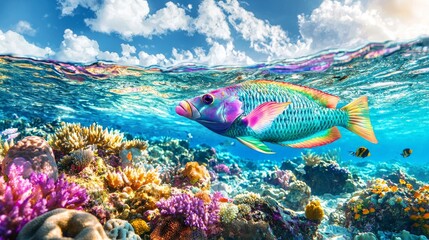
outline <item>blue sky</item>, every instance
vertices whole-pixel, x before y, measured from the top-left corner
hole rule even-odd
[[[116,62],[120,64],[149,66],[155,65],[167,66],[192,62],[210,65],[247,65],[257,62],[305,56],[320,51],[333,48],[350,49],[359,47],[369,42],[394,41],[405,41],[429,35],[429,1],[423,0],[266,0],[241,1],[235,0],[190,0],[186,1],[148,0],[3,0],[0,4],[0,54],[9,54],[64,61],[88,63],[100,60]]]

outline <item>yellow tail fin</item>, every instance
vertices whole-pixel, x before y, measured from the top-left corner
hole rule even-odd
[[[375,136],[369,117],[368,99],[367,96],[362,96],[357,99],[353,101],[340,109],[345,110],[349,115],[349,120],[346,126],[347,129],[353,132],[367,140],[373,143],[379,143]]]

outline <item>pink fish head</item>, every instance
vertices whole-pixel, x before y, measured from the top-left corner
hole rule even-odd
[[[234,121],[243,113],[242,107],[242,103],[239,99],[235,87],[228,87],[216,90],[188,100],[181,101],[175,110],[177,114],[198,122],[214,132],[221,134],[228,130]]]

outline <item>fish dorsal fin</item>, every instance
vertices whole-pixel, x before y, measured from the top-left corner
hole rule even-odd
[[[241,137],[237,137],[237,140],[248,147],[260,152],[267,154],[273,154],[276,152],[274,152],[266,145],[263,142],[256,138],[252,136],[239,136]]]
[[[286,88],[300,93],[305,95],[310,98],[329,108],[336,108],[337,104],[339,100],[339,97],[329,94],[319,90],[307,87],[294,84],[285,82],[280,82],[268,80],[255,80],[258,82],[270,84],[275,84],[279,86],[280,87]]]
[[[256,107],[254,110],[242,119],[243,123],[248,126],[257,133],[261,133],[264,130],[270,127],[272,123],[277,117],[279,115],[284,111],[291,102],[280,102],[282,103],[274,102],[265,102]]]
[[[325,145],[331,143],[335,141],[341,137],[341,135],[337,127],[331,127],[333,128],[323,131],[319,132],[310,136],[309,137],[293,141],[281,142],[280,144],[295,148],[310,148]]]

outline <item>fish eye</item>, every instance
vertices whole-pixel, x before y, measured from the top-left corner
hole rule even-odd
[[[206,94],[202,96],[202,101],[206,104],[212,104],[214,100],[214,97],[210,94]]]

